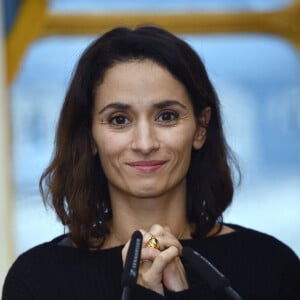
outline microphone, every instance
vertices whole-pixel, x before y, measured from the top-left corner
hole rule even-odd
[[[229,298],[235,300],[242,300],[241,296],[230,286],[230,281],[212,264],[204,257],[199,253],[195,251],[189,247],[183,247],[182,252],[182,256],[199,275],[208,283],[211,288],[215,290],[219,289],[223,289]]]
[[[142,235],[140,231],[136,231],[132,234],[130,243],[125,262],[124,270],[123,271],[121,281],[121,285],[123,288],[122,295],[121,299],[124,300],[129,299],[130,287],[131,287],[136,284],[137,279],[140,259],[141,250],[142,246],[142,239],[143,239]]]

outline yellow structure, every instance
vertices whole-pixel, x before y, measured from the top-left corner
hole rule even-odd
[[[90,14],[86,15],[76,14],[50,14],[47,10],[47,0],[24,0],[21,6],[17,20],[10,34],[8,35],[6,43],[7,65],[7,76],[8,82],[12,81],[18,69],[19,64],[25,51],[27,46],[36,39],[46,36],[53,35],[69,35],[98,34],[119,25],[133,26],[144,24],[154,24],[165,28],[175,33],[207,33],[211,34],[218,33],[261,33],[278,35],[292,42],[296,48],[300,51],[300,0],[295,0],[288,6],[281,10],[268,12],[250,12],[218,13],[172,13],[114,14]]]

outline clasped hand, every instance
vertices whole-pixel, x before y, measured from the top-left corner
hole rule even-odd
[[[164,289],[177,292],[188,288],[188,285],[184,268],[181,262],[180,257],[182,246],[176,237],[173,235],[168,227],[163,227],[156,224],[150,228],[149,232],[142,230],[140,230],[143,236],[143,247],[141,251],[141,257],[138,276],[137,280],[137,284],[154,291],[164,296]],[[147,247],[146,244],[152,236],[155,236],[159,242],[160,250],[151,247]],[[124,265],[130,242],[128,240],[122,251],[123,264]]]

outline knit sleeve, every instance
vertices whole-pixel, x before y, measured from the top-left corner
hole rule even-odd
[[[30,290],[24,281],[11,269],[8,273],[5,280],[2,292],[2,298],[0,299],[7,300],[31,300],[35,299],[35,298],[30,291]]]
[[[214,294],[210,288],[205,284],[201,283],[200,283],[196,285],[186,290],[185,290],[178,292],[167,291],[166,294],[166,299],[173,300],[200,300],[198,299],[207,300],[214,300],[219,299],[216,294]],[[224,298],[219,298],[222,299]]]
[[[300,261],[296,254],[292,253],[292,254],[286,257],[286,260],[284,264],[284,267],[281,278],[281,284],[279,288],[279,294],[277,299],[279,300],[284,299],[293,300],[297,300],[299,299],[300,291]]]
[[[161,300],[165,299],[172,300],[197,300],[201,299],[206,300],[210,300],[225,299],[223,298],[218,298],[216,294],[213,295],[210,288],[204,284],[200,284],[194,287],[178,292],[174,292],[166,290],[165,293],[165,297],[151,290],[138,285],[134,288],[131,295],[130,294],[130,299],[139,300],[141,299],[146,300]]]
[[[161,300],[165,299],[165,297],[151,290],[146,288],[139,285],[136,285],[132,290],[130,295],[130,299],[135,300]]]

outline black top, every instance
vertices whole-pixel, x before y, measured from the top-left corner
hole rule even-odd
[[[60,243],[66,236],[61,236],[53,240],[33,248],[20,256],[12,266],[6,278],[3,289],[3,300],[22,300],[33,299],[40,300],[79,299],[120,300],[122,291],[120,284],[122,271],[121,246],[92,252],[71,247]],[[230,281],[232,286],[244,299],[259,300],[293,300],[300,299],[300,260],[291,249],[273,237],[256,231],[237,226],[229,225],[237,230],[232,233],[219,236],[181,241],[184,246],[188,246],[199,252],[220,270]],[[213,292],[209,286],[184,262],[190,287],[190,289],[178,293],[166,291],[165,297],[139,286],[135,286],[131,291],[130,300],[159,300],[163,299],[192,300],[227,299],[224,294]]]

